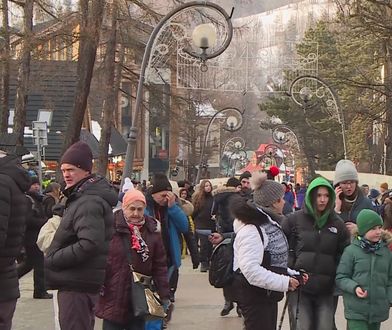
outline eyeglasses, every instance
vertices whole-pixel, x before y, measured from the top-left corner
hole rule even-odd
[[[356,181],[344,181],[339,183],[342,185],[347,186],[351,186],[355,185]]]

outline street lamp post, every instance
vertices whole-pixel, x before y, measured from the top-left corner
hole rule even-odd
[[[238,148],[238,150],[233,151],[229,157],[228,162],[227,174],[228,176],[231,171],[231,175],[234,176],[236,172],[238,160],[239,161],[241,166],[246,160],[247,162],[247,154],[245,150],[241,148]],[[230,166],[231,164],[233,165],[232,166]],[[232,164],[232,160],[233,162],[233,164]]]
[[[344,117],[341,108],[338,96],[332,88],[323,80],[317,77],[308,75],[300,76],[293,80],[290,86],[289,93],[293,101],[298,105],[302,107],[305,111],[309,108],[314,106],[323,101],[326,106],[325,109],[330,116],[340,124],[341,130],[344,153],[344,158],[347,159],[347,153]]]
[[[224,129],[230,132],[234,132],[239,130],[242,126],[243,122],[243,112],[236,108],[225,108],[218,111],[212,116],[208,123],[206,133],[205,133],[201,151],[200,156],[199,167],[197,172],[197,176],[195,181],[196,185],[200,180],[201,174],[201,169],[203,164],[205,149],[207,142],[207,140],[211,125],[217,116],[223,114],[227,114],[225,122]]]
[[[290,149],[291,149],[292,143],[290,142],[294,142],[295,146],[298,151],[300,150],[300,147],[298,139],[295,133],[288,126],[281,124],[282,125],[277,125],[272,131],[272,137],[275,142],[283,146],[284,145],[289,147],[285,150],[287,150],[292,158],[292,165],[294,172],[294,176],[296,176],[295,165],[295,161],[292,153]],[[283,158],[283,162],[285,169],[285,175],[287,175],[287,157],[286,157],[283,149],[281,147]]]
[[[201,62],[201,70],[206,71],[207,67],[204,63],[208,60],[216,57],[223,53],[227,48],[231,41],[233,33],[233,28],[231,20],[232,12],[230,17],[222,7],[214,3],[207,1],[192,1],[187,3],[182,4],[175,8],[162,18],[153,30],[150,36],[145,49],[142,61],[139,80],[136,95],[135,109],[130,129],[127,140],[127,148],[124,168],[121,185],[122,186],[126,177],[131,175],[132,170],[135,150],[138,134],[137,124],[141,109],[141,105],[143,97],[143,90],[145,79],[146,70],[149,63],[151,54],[153,49],[154,43],[160,31],[175,15],[192,7],[196,8],[198,7],[211,9],[218,13],[224,19],[227,31],[227,37],[221,46],[210,53],[206,50],[213,48],[217,38],[215,27],[211,24],[201,24],[195,28],[192,35],[192,39],[196,46],[202,50],[200,54],[189,49],[183,49],[187,54],[193,57],[198,58]]]
[[[272,137],[275,142],[282,145],[291,144],[290,142],[294,141],[295,144],[297,149],[300,150],[300,147],[298,139],[295,133],[288,126],[281,124],[282,125],[277,125],[272,131]]]

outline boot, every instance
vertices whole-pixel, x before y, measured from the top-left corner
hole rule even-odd
[[[229,314],[230,312],[234,307],[233,303],[230,301],[225,301],[224,307],[223,308],[220,314],[221,316],[225,316]]]
[[[200,271],[201,272],[207,272],[209,269],[208,263],[206,262],[201,262]]]
[[[53,297],[53,295],[47,292],[37,293],[34,292],[33,297],[35,299],[52,299]]]
[[[237,304],[236,309],[237,315],[238,317],[242,317],[242,313],[240,308]]]

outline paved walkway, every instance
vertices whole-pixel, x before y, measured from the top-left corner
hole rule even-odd
[[[221,290],[215,289],[208,284],[208,274],[197,271],[192,269],[190,261],[186,258],[181,271],[179,287],[176,297],[175,309],[172,320],[168,328],[170,330],[242,330],[242,323],[241,319],[237,317],[234,309],[229,316],[223,317],[219,316],[223,303],[223,296]],[[19,299],[14,319],[13,330],[50,330],[54,329],[53,313],[53,305],[52,300],[37,300],[32,298],[33,291],[32,274],[30,273],[20,280],[22,298]],[[338,330],[345,330],[345,322],[343,314],[343,309],[340,303],[337,314]],[[391,318],[382,324],[381,330],[392,330],[392,312]],[[288,323],[288,318],[286,313],[282,330],[289,330]],[[97,319],[96,325],[95,329],[102,329],[101,321]],[[280,304],[279,318],[280,318],[283,301]]]

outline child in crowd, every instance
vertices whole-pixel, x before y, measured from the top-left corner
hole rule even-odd
[[[392,254],[387,247],[387,244],[383,238],[383,233],[382,229],[383,223],[382,218],[374,211],[368,209],[364,209],[357,215],[357,222],[358,234],[350,245],[344,251],[339,265],[337,270],[336,281],[336,285],[343,290],[343,298],[345,313],[348,325],[348,330],[379,330],[381,322],[387,320],[389,316],[389,309],[392,302]]]

